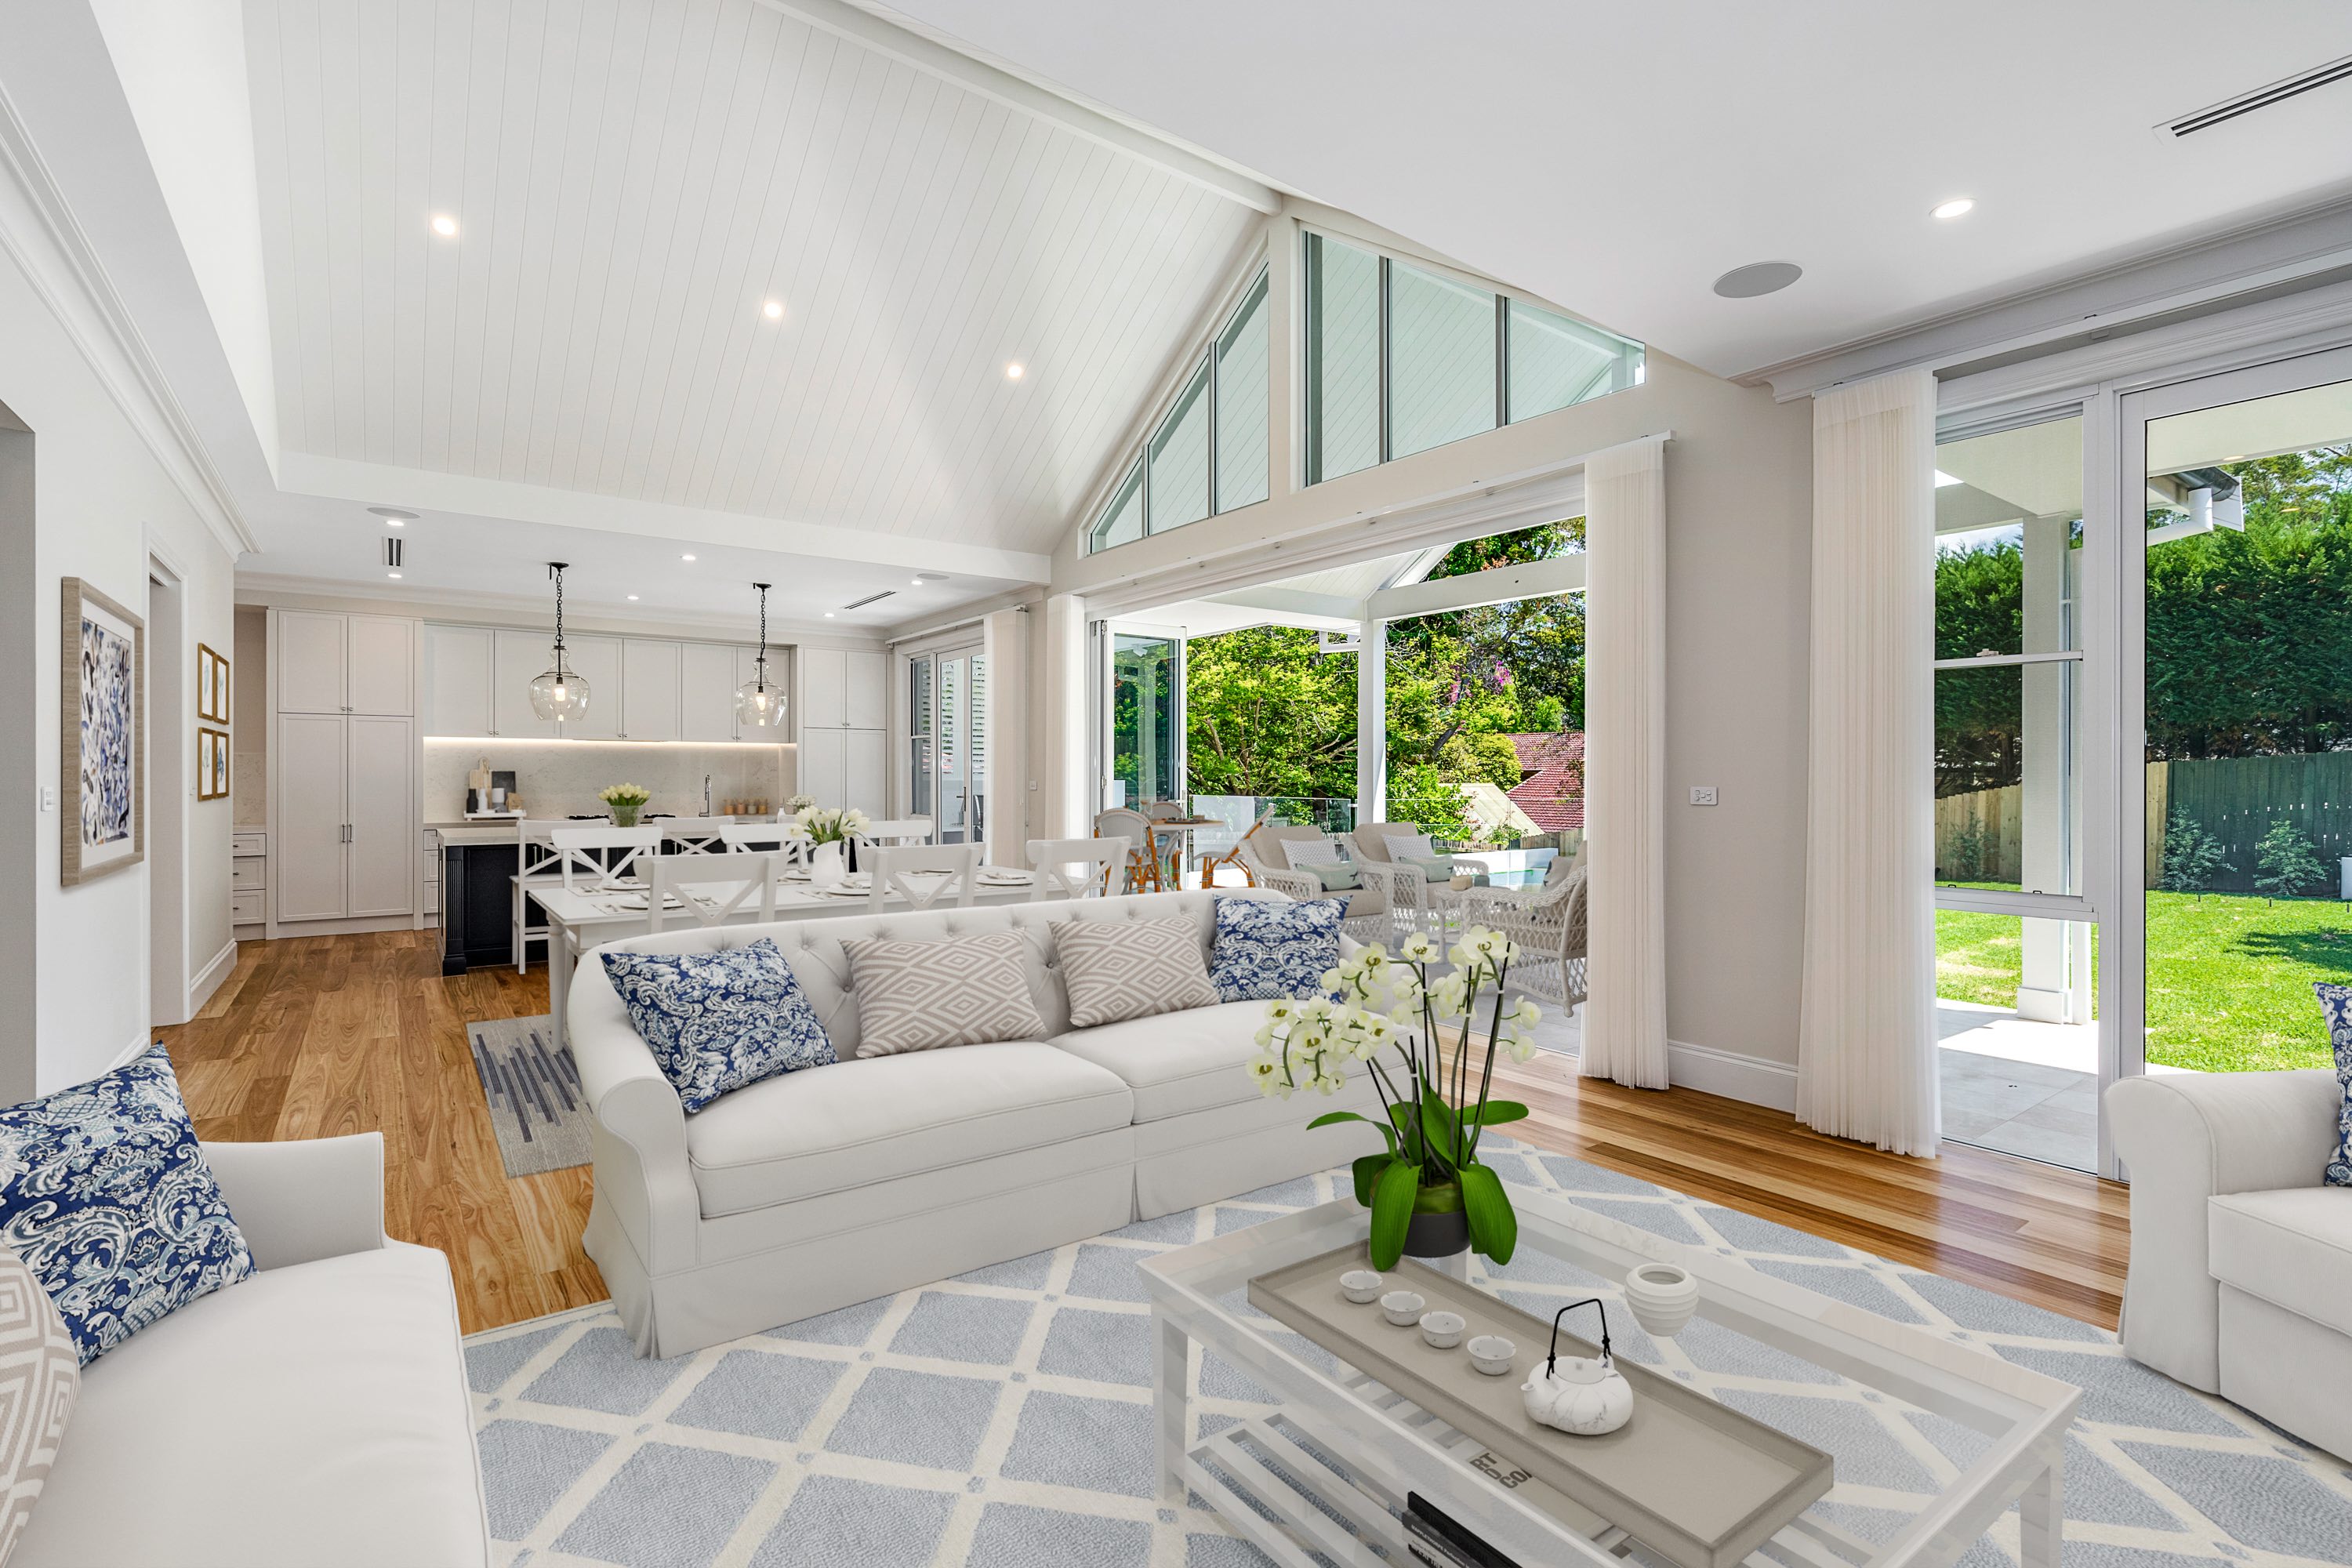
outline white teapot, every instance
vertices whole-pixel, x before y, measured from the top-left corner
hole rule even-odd
[[[1551,1348],[1545,1363],[1521,1387],[1524,1409],[1531,1420],[1573,1435],[1596,1436],[1623,1427],[1633,1413],[1633,1396],[1630,1384],[1614,1367],[1606,1323],[1605,1306],[1596,1298],[1563,1307],[1555,1318]],[[1601,1351],[1599,1358],[1559,1357],[1557,1342],[1560,1320],[1570,1310],[1587,1304],[1595,1306],[1601,1317]]]

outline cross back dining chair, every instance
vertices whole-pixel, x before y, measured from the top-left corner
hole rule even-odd
[[[530,889],[562,886],[561,856],[550,838],[553,828],[545,819],[534,822],[527,817],[515,818],[518,853],[517,871],[511,884],[511,946],[518,973],[527,973],[530,942],[546,942],[550,933],[546,924],[530,924]]]
[[[723,835],[726,828],[734,825],[729,817],[674,817],[659,820],[655,824],[661,831],[665,853],[687,855],[725,853],[726,849]]]
[[[933,829],[933,820],[926,816],[873,821],[856,837],[860,845],[877,848],[928,844]]]
[[[730,824],[720,829],[720,837],[729,854],[770,853],[778,857],[780,867],[803,864],[810,846],[806,837],[795,837],[790,822]]]
[[[606,826],[554,829],[550,837],[560,860],[562,886],[568,891],[581,891],[578,879],[585,877],[592,886],[631,873],[639,859],[657,855],[662,830],[656,824],[626,827]]]
[[[1126,840],[1118,838],[1081,838],[1077,839],[1027,841],[1027,852],[1034,877],[1031,891],[1032,901],[1045,901],[1050,898],[1075,899],[1107,895],[1111,879],[1127,862],[1132,848]]]
[[[775,919],[777,879],[782,868],[772,854],[709,855],[709,853],[649,857],[640,863],[647,877],[647,934],[662,931],[675,897],[679,912],[705,928],[724,924],[750,908],[756,910],[762,923]]]
[[[905,899],[908,909],[918,910],[936,907],[971,908],[982,857],[982,846],[973,844],[930,847],[886,847],[874,849],[868,907],[877,913],[887,909],[893,895]]]

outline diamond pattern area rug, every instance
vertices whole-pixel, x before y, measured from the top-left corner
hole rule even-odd
[[[591,1122],[570,1047],[556,1044],[551,1017],[542,1016],[472,1023],[467,1027],[474,1061],[507,1174],[514,1178],[589,1163],[592,1152]]]
[[[1269,1562],[1197,1499],[1171,1507],[1155,1495],[1149,1302],[1136,1264],[1158,1252],[1326,1201],[1348,1190],[1329,1173],[1301,1179],[667,1361],[635,1360],[608,1304],[488,1331],[467,1342],[491,1527],[505,1563],[541,1568],[609,1563],[641,1568],[1255,1568]],[[1496,1156],[1502,1174],[1645,1229],[2078,1384],[2086,1394],[2066,1449],[2066,1568],[2296,1568],[2352,1563],[2352,1470],[2221,1402],[2188,1391],[2126,1359],[2111,1336],[2084,1324],[1579,1161],[1519,1148]],[[1835,1455],[1837,1487],[1814,1510],[1860,1563],[1976,1456],[1977,1435],[1702,1321],[1667,1345],[1649,1341],[1626,1321],[1620,1348]],[[1268,1394],[1228,1363],[1196,1356],[1193,1441],[1269,1411]],[[1528,1250],[1484,1282],[1538,1316],[1608,1284]],[[2014,1568],[2020,1538],[2013,1511],[1962,1557],[1963,1568]],[[1268,1335],[1310,1360],[1328,1356],[1266,1320]]]

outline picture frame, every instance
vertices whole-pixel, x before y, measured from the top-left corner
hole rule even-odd
[[[197,798],[200,802],[227,798],[230,793],[230,737],[226,731],[200,726],[197,731],[196,765]]]
[[[229,660],[205,643],[198,642],[196,665],[197,716],[199,720],[224,726],[231,723]]]
[[[77,577],[61,579],[59,723],[60,883],[72,887],[139,864],[144,859],[144,624],[141,616]]]

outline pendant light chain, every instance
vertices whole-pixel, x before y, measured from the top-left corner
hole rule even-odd
[[[565,647],[563,634],[563,574],[567,563],[551,563],[556,584],[556,617],[554,648],[558,671],[562,670]]]
[[[760,595],[759,621],[759,647],[755,664],[758,672],[757,679],[760,689],[765,690],[765,666],[767,647],[766,615],[766,601],[770,584],[755,584]]]

